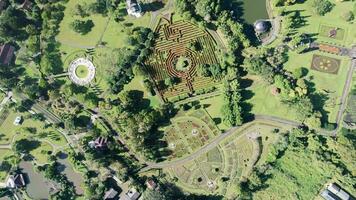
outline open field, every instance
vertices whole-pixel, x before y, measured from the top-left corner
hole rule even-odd
[[[334,39],[338,40],[343,41],[345,36],[345,30],[341,28],[334,26],[330,26],[323,24],[321,24],[319,30],[319,32],[320,36],[325,37],[327,39]],[[336,34],[333,34],[334,33]]]
[[[266,124],[262,122],[246,124],[243,130],[234,134],[224,140],[216,147],[192,161],[186,163],[182,165],[164,169],[172,178],[177,176],[178,180],[177,185],[190,192],[204,194],[208,193],[221,194],[228,198],[236,195],[236,187],[240,179],[247,176],[255,164],[263,163],[270,148],[277,140],[280,134],[272,133],[273,129],[277,128],[281,131],[285,131],[287,127],[283,127],[273,124]],[[224,181],[221,179],[227,179]]]
[[[5,159],[5,158],[9,157],[13,155],[13,152],[10,150],[4,149],[0,149],[0,163],[1,167],[0,174],[0,182],[4,182],[7,176],[9,168],[3,168],[2,163]],[[9,161],[8,159],[5,160]],[[11,162],[10,163],[11,165]]]
[[[306,79],[314,83],[315,84],[311,84],[312,89],[316,90],[316,92],[326,96],[328,99],[323,99],[319,97],[315,97],[313,100],[317,103],[318,107],[322,107],[325,111],[322,115],[327,116],[327,120],[332,123],[335,122],[340,100],[342,93],[348,70],[351,64],[349,59],[345,57],[336,56],[318,51],[319,52],[310,52],[302,54],[298,54],[294,52],[289,52],[289,60],[284,66],[285,69],[293,72],[297,67],[303,67],[309,69]],[[326,56],[332,59],[336,59],[340,60],[340,66],[337,74],[330,74],[310,69],[310,64],[312,63],[313,57],[315,53],[322,56]]]
[[[66,4],[66,8],[64,12],[64,18],[61,22],[60,27],[60,32],[56,38],[63,44],[72,46],[82,47],[80,46],[86,47],[90,47],[90,46],[94,47],[99,41],[102,35],[105,30],[106,26],[110,19],[99,14],[91,15],[82,19],[85,20],[89,19],[93,21],[94,26],[90,32],[84,36],[73,31],[70,27],[70,23],[77,19],[81,17],[73,16],[72,11],[75,5],[79,3],[83,3],[85,2],[90,3],[95,1],[93,0],[86,1],[82,0],[71,0]]]
[[[334,43],[340,45],[344,45],[348,47],[356,43],[356,33],[352,30],[354,30],[354,24],[346,21],[340,17],[341,15],[348,11],[352,10],[354,3],[350,1],[340,2],[336,2],[331,12],[328,13],[324,16],[318,16],[313,12],[312,1],[306,1],[305,3],[292,5],[286,7],[286,11],[299,11],[302,18],[306,20],[306,24],[298,28],[298,32],[302,33],[306,33],[317,34],[316,37],[317,41],[324,42]],[[333,38],[327,37],[329,36],[328,31],[331,28],[339,28],[338,34]],[[281,44],[277,40],[274,44]],[[279,10],[276,7],[275,11]]]
[[[266,189],[258,192],[254,194],[254,199],[294,199],[298,198],[305,199],[314,199],[324,184],[332,177],[334,169],[332,165],[328,165],[320,161],[314,156],[310,157],[306,153],[302,152],[296,152],[288,151],[282,158],[278,160],[277,166],[273,170],[273,179],[268,180],[267,183],[270,186]]]
[[[8,115],[2,124],[0,124],[0,132],[1,136],[0,144],[7,144],[11,143],[12,138],[17,134],[16,138],[20,138],[33,137],[40,139],[45,139],[59,146],[67,145],[65,138],[52,127],[44,128],[45,123],[43,122],[31,119],[29,113],[21,113],[15,112],[11,110],[7,110]],[[13,123],[17,116],[23,116],[23,121],[20,125],[16,126]],[[35,129],[33,134],[25,130],[27,128]],[[3,111],[0,113],[4,113],[4,109]],[[28,115],[30,118],[27,118]]]
[[[274,96],[271,92],[272,87],[270,86],[259,77],[255,76],[249,76],[248,79],[253,80],[253,82],[251,86],[246,89],[252,91],[252,96],[251,98],[246,100],[246,103],[252,105],[252,109],[250,112],[254,114],[257,114],[274,116],[297,121],[297,119],[295,115],[291,112],[291,108],[286,105],[281,103],[279,98],[277,97],[279,96]]]
[[[207,112],[217,125],[220,130],[225,130],[229,128],[226,124],[222,122],[222,115],[221,111],[223,104],[224,100],[223,99],[223,95],[220,95],[206,99],[200,100],[200,104],[204,107]]]
[[[150,106],[156,108],[160,106],[160,101],[158,96],[157,95],[157,94],[153,96],[149,94],[143,84],[143,77],[141,76],[135,76],[134,79],[132,79],[130,83],[126,84],[123,91],[138,90],[142,92],[143,92],[143,98],[145,99],[149,99],[150,101]]]

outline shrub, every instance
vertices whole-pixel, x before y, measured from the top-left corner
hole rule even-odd
[[[342,19],[346,20],[345,21],[349,22],[353,20],[354,20],[354,16],[353,12],[349,11],[346,12],[341,15]]]
[[[334,5],[329,1],[327,0],[314,0],[312,5],[314,9],[314,10],[318,15],[322,16],[331,11]]]
[[[84,35],[90,32],[94,26],[94,24],[92,20],[88,20],[84,21],[80,20],[76,20],[71,23],[70,24],[70,28],[76,32],[81,34]]]

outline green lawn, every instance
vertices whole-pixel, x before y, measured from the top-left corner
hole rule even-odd
[[[114,20],[112,18],[109,22],[108,26],[102,39],[103,42],[106,43],[105,46],[111,48],[121,48],[125,46],[126,42],[131,30],[135,27],[141,26],[144,27],[148,27],[150,22],[150,13],[145,13],[143,17],[137,18],[130,16],[126,16],[124,22],[118,23]],[[126,28],[123,24],[126,23],[131,25],[127,27]]]
[[[337,56],[331,54],[323,53],[319,51],[315,51],[302,54],[298,54],[294,52],[289,52],[289,58],[288,62],[284,66],[284,68],[290,71],[294,71],[296,68],[301,67],[307,68],[309,71],[307,75],[306,79],[310,79],[315,85],[312,87],[316,89],[316,92],[323,93],[324,90],[329,92],[328,96],[329,100],[324,103],[319,99],[314,100],[321,106],[324,104],[324,109],[328,117],[328,122],[335,122],[340,100],[350,64],[350,62],[348,58]],[[341,59],[341,64],[337,75],[325,73],[310,69],[313,54],[323,55],[334,58]]]
[[[150,100],[150,106],[155,107],[159,107],[160,105],[160,101],[158,96],[157,95],[153,96],[149,94],[148,93],[143,84],[143,77],[141,76],[135,76],[135,77],[131,82],[124,86],[124,90],[123,91],[135,90],[139,90],[139,91],[143,92],[144,96],[143,97]]]
[[[82,19],[78,16],[73,16],[72,10],[76,4],[81,3],[81,4],[85,2],[88,3],[94,2],[94,0],[71,0],[66,4],[66,8],[64,12],[64,18],[60,24],[60,32],[57,37],[57,40],[62,44],[75,47],[94,47],[99,42],[100,38],[104,32],[107,24],[109,22],[109,18],[98,14],[92,15],[88,17],[83,18],[84,21],[89,19],[93,21],[94,26],[90,32],[86,35],[82,35],[73,31],[70,27],[70,23],[77,19]]]
[[[297,30],[302,33],[306,33],[319,34],[317,37],[318,41],[322,41],[342,45],[350,46],[356,43],[356,34],[354,30],[355,26],[353,23],[347,22],[340,17],[344,13],[352,10],[354,3],[353,1],[336,2],[333,0],[331,2],[335,3],[335,5],[332,10],[332,11],[328,13],[324,16],[320,16],[316,15],[313,11],[312,2],[314,1],[305,1],[305,3],[300,3],[290,6],[286,6],[286,11],[291,11],[300,10],[302,15],[307,22],[306,25]],[[340,34],[335,38],[324,37],[321,35],[325,35],[325,31],[323,27],[337,27],[344,30],[344,34],[340,29]]]
[[[87,77],[89,72],[87,66],[81,65],[77,66],[77,67],[75,71],[75,74],[80,78],[85,78]]]
[[[67,144],[66,139],[52,127],[44,128],[45,122],[43,122],[26,117],[30,113],[20,113],[10,110],[9,109],[9,114],[2,125],[0,127],[0,134],[2,134],[0,138],[0,144],[9,144],[14,136],[16,135],[16,139],[21,138],[34,137],[40,139],[44,139],[49,141],[58,146],[63,146]],[[23,121],[20,125],[16,126],[12,123],[18,115],[23,117]],[[35,128],[36,133],[30,135],[30,134],[25,131],[24,132],[24,128]]]
[[[284,199],[314,199],[318,194],[322,187],[333,175],[335,170],[332,166],[322,162],[318,160],[315,156],[311,156],[304,152],[297,152],[287,151],[283,157],[277,161],[277,166],[272,171],[272,178],[267,181],[267,183],[269,186],[267,189],[254,193],[254,199],[262,199],[266,200],[269,199],[273,200]]]
[[[250,90],[252,93],[252,97],[246,101],[246,103],[251,104],[252,108],[251,113],[256,114],[263,115],[267,115],[279,117],[292,120],[297,120],[296,115],[295,117],[294,112],[291,112],[291,108],[289,107],[285,104],[281,103],[279,98],[271,93],[271,86],[270,86],[259,77],[255,76],[250,76],[249,79],[253,80],[253,81],[252,85],[246,90]]]
[[[320,36],[325,37],[327,39],[334,39],[342,41],[344,40],[345,32],[345,30],[341,28],[334,26],[330,26],[323,24],[321,24],[319,30]],[[329,37],[330,33],[330,31],[333,31],[331,30],[336,30],[336,34],[335,36],[331,38]]]
[[[45,142],[41,142],[40,146],[37,148],[31,151],[30,154],[34,157],[38,164],[45,164],[49,162],[48,157],[49,159],[49,154],[46,152],[52,152],[53,150],[52,146],[49,143]]]
[[[226,130],[229,128],[222,120],[222,115],[221,110],[224,102],[223,97],[223,95],[219,95],[211,98],[200,100],[200,104],[203,105],[207,105],[207,107],[205,107],[205,109],[213,120],[215,121],[217,125],[220,130]]]
[[[10,150],[0,149],[0,165],[2,162],[3,161],[5,160],[3,159],[9,156],[13,155],[13,152]],[[8,172],[7,170],[0,170],[0,182],[4,182],[7,176]]]

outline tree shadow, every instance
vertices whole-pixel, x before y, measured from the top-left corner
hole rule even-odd
[[[143,13],[144,12],[154,12],[163,8],[166,5],[161,1],[155,1],[153,2],[145,3],[141,5]]]

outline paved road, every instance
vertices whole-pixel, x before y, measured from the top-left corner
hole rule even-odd
[[[0,104],[0,110],[1,112],[3,108],[6,104],[12,97],[12,92],[6,92],[6,96],[2,101]]]
[[[210,143],[202,147],[197,151],[184,158],[178,159],[173,161],[158,163],[146,162],[147,166],[141,169],[140,172],[144,172],[151,169],[164,168],[170,167],[172,166],[181,165],[185,163],[193,160],[212,149],[219,145],[219,143],[225,139],[226,138],[235,133],[238,133],[244,129],[247,124],[242,125],[244,126],[237,126],[232,128],[226,132],[213,139]],[[274,122],[295,127],[302,125],[301,123],[272,116],[261,115],[257,115],[256,117],[255,115],[255,120],[249,123],[250,124],[257,121],[265,121]],[[245,133],[239,136],[235,139],[238,139],[244,136],[249,133]]]
[[[346,101],[351,87],[353,74],[356,67],[356,59],[353,59],[351,63],[351,65],[348,72],[346,81],[344,86],[342,95],[341,99],[341,103],[340,108],[337,115],[336,122],[336,128],[333,133],[335,136],[340,125],[346,106],[347,101]]]
[[[164,168],[183,164],[187,162],[195,159],[201,155],[216,147],[219,143],[229,136],[236,132],[239,128],[240,127],[233,127],[228,131],[222,134],[217,137],[210,143],[204,146],[197,151],[191,154],[187,157],[180,159],[179,159],[172,161],[160,163],[153,163],[147,162],[148,166],[141,169],[140,172],[143,172],[151,169],[160,168]],[[238,138],[239,138],[245,135],[240,135]]]

